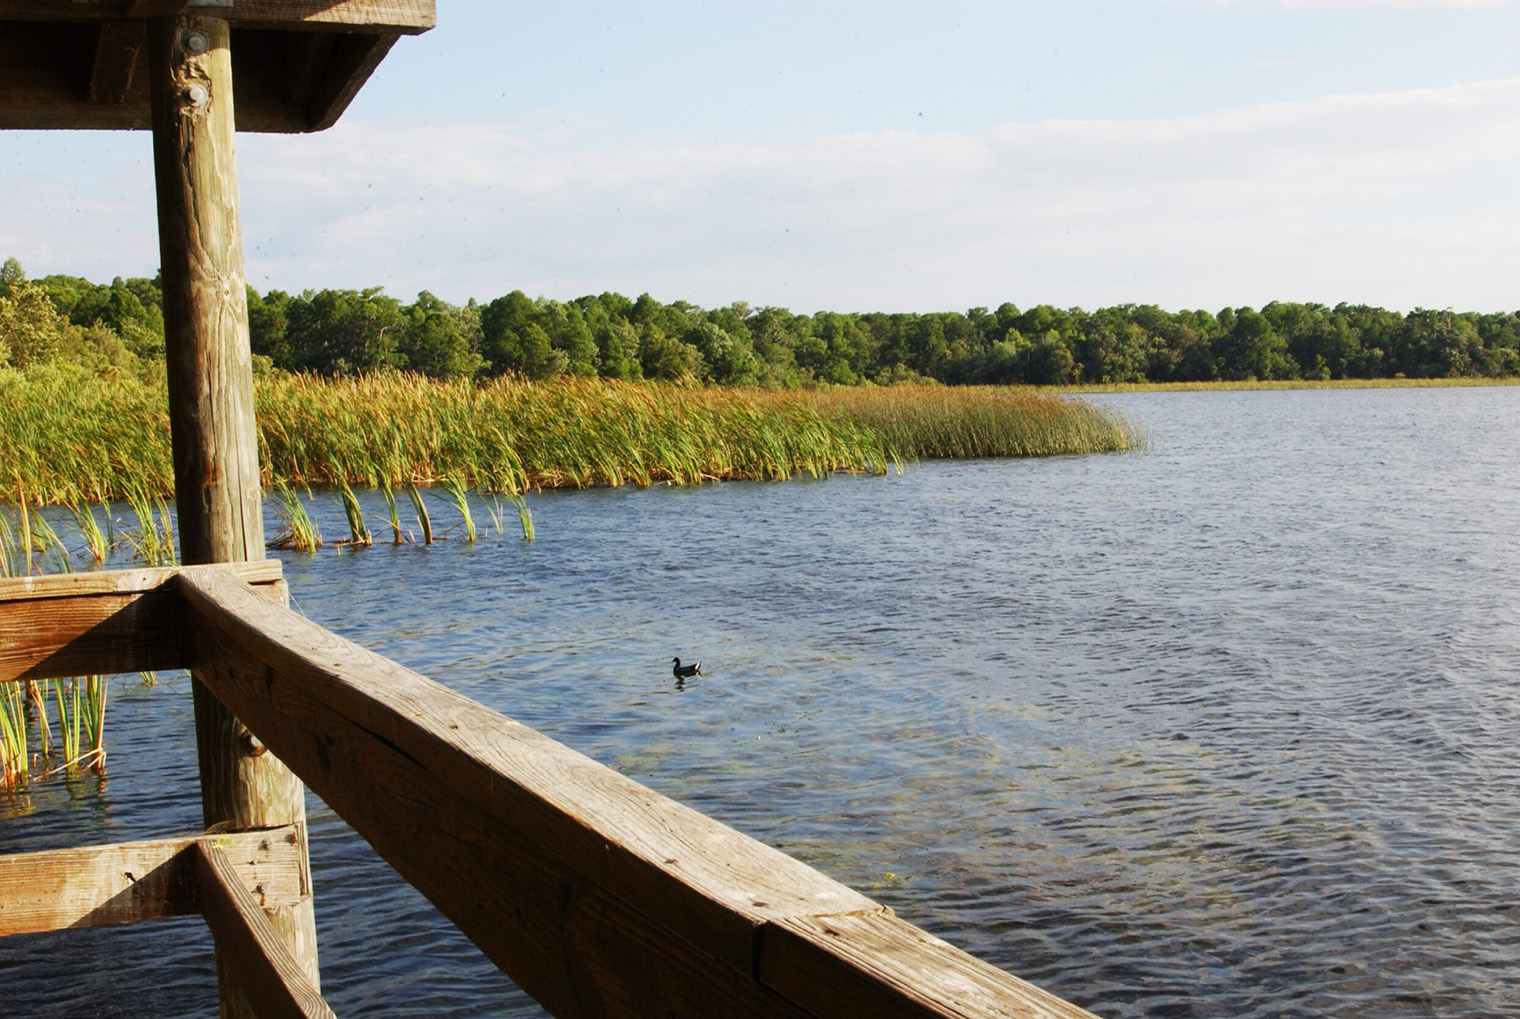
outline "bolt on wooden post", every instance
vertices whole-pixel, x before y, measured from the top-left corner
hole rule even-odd
[[[233,86],[228,24],[214,17],[184,16],[156,20],[149,26],[150,92],[164,301],[169,405],[182,562],[186,565],[263,559],[264,544],[249,337],[235,162]],[[205,823],[232,832],[305,822],[304,791],[298,779],[257,741],[197,680],[192,683]],[[309,894],[299,905],[271,910],[272,923],[314,982],[318,976],[313,906]],[[223,1015],[247,1015],[246,1006],[219,961]],[[310,888],[302,844],[302,887]]]

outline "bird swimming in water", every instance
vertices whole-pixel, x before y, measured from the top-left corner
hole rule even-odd
[[[683,679],[701,674],[701,661],[692,664],[683,666],[679,657],[673,657],[673,675],[678,679]]]

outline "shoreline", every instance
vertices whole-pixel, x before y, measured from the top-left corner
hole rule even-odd
[[[1520,386],[1520,376],[1509,377],[1413,378],[1315,380],[1223,380],[1191,382],[1099,383],[1036,387],[1037,391],[1065,395],[1084,395],[1122,393],[1327,389],[1483,388],[1488,387]]]

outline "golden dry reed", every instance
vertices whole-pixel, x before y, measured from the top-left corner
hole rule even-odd
[[[1021,456],[1124,450],[1140,441],[1131,425],[1086,403],[1027,390],[931,386],[771,391],[575,379],[538,383],[509,380],[445,382],[391,373],[343,381],[283,375],[259,381],[256,395],[265,488],[357,485],[392,489],[447,482],[486,492],[516,494],[534,488],[788,478],[803,472],[819,478],[835,471],[884,472],[903,458]],[[0,373],[0,479],[15,479],[4,499],[71,506],[111,499],[168,496],[174,488],[164,385],[67,373]]]

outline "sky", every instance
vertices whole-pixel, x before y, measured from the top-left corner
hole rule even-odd
[[[408,302],[423,289],[450,301],[487,300],[515,289],[560,300],[608,290],[717,307],[738,301],[799,311],[942,311],[1003,304],[1098,307],[1127,302],[1212,310],[1279,300],[1496,311],[1520,309],[1520,0],[936,0],[932,2],[645,0],[637,4],[438,0],[438,28],[400,41],[336,127],[315,136],[238,135],[238,152],[247,281],[261,291],[380,286]],[[149,138],[142,132],[7,132],[0,135],[0,257],[17,256],[29,275],[152,276],[158,260]]]

